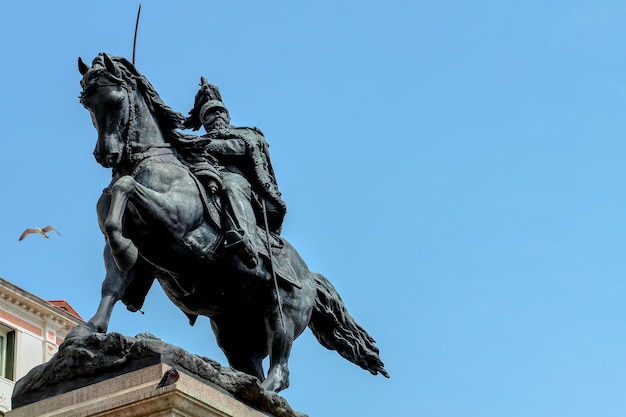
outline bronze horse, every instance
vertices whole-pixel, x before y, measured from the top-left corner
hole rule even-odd
[[[164,104],[148,80],[126,59],[100,53],[89,67],[79,58],[79,71],[83,75],[80,101],[89,111],[98,134],[94,155],[97,161],[106,168],[112,168],[112,181],[97,203],[98,220],[106,242],[104,257],[106,271],[100,304],[95,314],[86,324],[73,328],[67,338],[77,337],[94,332],[106,332],[114,304],[121,300],[131,312],[140,309],[153,282],[157,280],[171,301],[188,316],[192,325],[200,315],[209,317],[218,343],[232,367],[259,378],[264,388],[276,392],[289,387],[288,359],[293,342],[308,326],[322,345],[372,373],[388,376],[373,340],[352,318],[331,283],[320,274],[310,271],[295,249],[285,239],[273,237],[276,252],[293,274],[292,279],[277,279],[272,273],[271,253],[263,257],[254,271],[245,267],[236,258],[223,251],[222,231],[207,209],[207,201],[215,209],[198,183],[179,149],[183,135],[178,131],[183,117]],[[265,378],[261,361],[269,355],[269,372]]]

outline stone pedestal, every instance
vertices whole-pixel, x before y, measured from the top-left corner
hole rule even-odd
[[[116,377],[22,406],[7,413],[6,417],[85,417],[89,416],[100,417],[142,417],[147,416],[170,417],[267,417],[272,415],[245,404],[226,391],[211,383],[189,375],[179,369],[180,377],[176,383],[162,388],[155,388],[162,376],[172,366],[161,363],[117,376]]]
[[[118,333],[93,333],[85,336],[66,340],[60,347],[58,352],[47,362],[34,368],[16,383],[11,400],[13,409],[9,417],[46,417],[119,416],[130,417],[153,416],[167,417],[222,416],[246,417],[250,416],[303,417],[307,415],[293,410],[285,399],[276,393],[264,389],[257,378],[224,366],[209,358],[189,353],[150,334],[141,334],[134,337],[125,336]],[[175,384],[156,390],[163,373],[175,366],[181,377]]]

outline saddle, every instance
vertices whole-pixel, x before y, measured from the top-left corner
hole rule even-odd
[[[224,211],[218,194],[208,192],[197,176],[192,174],[200,195],[205,212],[205,217],[212,227],[220,234],[216,240],[213,230],[202,226],[184,235],[182,243],[199,258],[209,262],[215,262],[225,255],[223,244],[224,240],[224,231],[222,225],[222,218]],[[259,250],[260,255],[270,262],[276,276],[283,281],[298,288],[302,287],[292,266],[287,251],[283,250],[285,243],[279,235],[270,231],[269,238],[264,228],[258,225],[255,232],[251,238],[253,242],[253,247]],[[258,197],[252,200],[258,202]],[[271,248],[271,253],[267,248]]]

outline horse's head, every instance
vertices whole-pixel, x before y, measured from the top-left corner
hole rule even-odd
[[[183,126],[184,116],[164,104],[159,95],[147,79],[137,71],[134,65],[125,59],[101,53],[94,60],[91,67],[87,65],[79,58],[79,70],[83,77],[81,81],[82,90],[80,101],[90,112],[94,125],[98,132],[98,139],[94,152],[95,159],[105,167],[114,167],[127,158],[133,159],[133,153],[138,149],[146,149],[152,147],[162,147],[164,142],[176,141],[180,134],[176,131]]]
[[[79,70],[83,77],[81,81],[82,90],[80,101],[90,113],[94,126],[98,132],[98,139],[94,151],[94,155],[98,163],[107,168],[114,167],[121,162],[127,145],[132,115],[133,98],[131,94],[134,89],[121,58],[114,58],[101,52],[94,60],[91,68],[79,58]]]

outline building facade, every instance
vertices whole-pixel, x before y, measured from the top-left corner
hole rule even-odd
[[[26,375],[32,368],[49,360],[57,351],[70,329],[74,326],[85,322],[65,300],[58,300],[46,301],[0,278],[0,417],[10,409],[12,391],[16,381]]]

